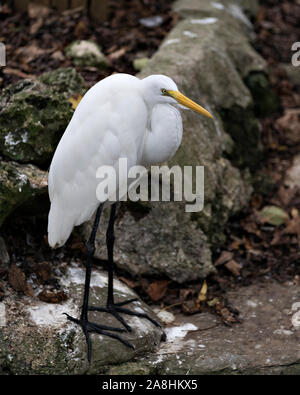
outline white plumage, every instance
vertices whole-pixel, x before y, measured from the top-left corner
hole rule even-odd
[[[118,158],[128,158],[128,169],[135,165],[142,165],[146,166],[163,162],[172,157],[180,145],[182,136],[182,123],[177,104],[191,108],[205,115],[210,116],[208,112],[178,92],[177,86],[170,78],[160,75],[154,75],[141,80],[133,76],[125,74],[116,74],[106,78],[95,85],[87,92],[77,107],[69,124],[57,147],[50,167],[48,181],[51,205],[48,224],[48,239],[50,246],[55,247],[64,245],[74,227],[90,219],[100,203],[96,196],[96,189],[99,182],[96,177],[97,169],[103,165],[114,166],[118,174]]]

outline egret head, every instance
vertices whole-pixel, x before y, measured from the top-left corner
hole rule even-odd
[[[143,94],[148,104],[153,105],[163,103],[175,104],[181,108],[186,109],[191,109],[199,113],[208,117],[213,118],[213,117],[208,111],[179,92],[178,88],[174,81],[170,78],[166,76],[162,75],[152,75],[147,77],[142,80],[143,86]]]

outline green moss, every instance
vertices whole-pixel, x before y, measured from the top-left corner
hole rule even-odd
[[[5,158],[24,163],[33,163],[42,166],[47,167],[49,164],[54,151],[72,116],[73,112],[72,106],[68,99],[76,93],[84,94],[84,83],[81,76],[77,74],[74,69],[59,69],[42,75],[38,81],[24,80],[19,82],[4,89],[0,99],[0,151]]]
[[[262,117],[267,116],[273,113],[279,109],[279,99],[272,88],[268,77],[265,73],[259,72],[251,72],[245,79],[245,83],[251,92],[254,102],[254,109],[255,113],[258,117]]]
[[[262,148],[260,138],[260,131],[259,124],[256,118],[255,119],[253,108],[243,109],[236,105],[228,109],[222,109],[220,112],[225,128],[226,132],[230,134],[234,144],[231,152],[227,156],[237,167],[242,168],[247,167],[254,170],[259,164],[262,157]]]

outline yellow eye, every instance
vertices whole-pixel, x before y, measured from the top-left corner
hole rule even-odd
[[[167,94],[167,90],[165,89],[161,89],[162,94],[165,95]]]

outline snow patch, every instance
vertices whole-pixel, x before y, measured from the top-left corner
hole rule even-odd
[[[218,21],[218,19],[214,17],[207,17],[209,18],[196,19],[192,19],[189,21],[193,24],[212,24]]]
[[[61,279],[61,285],[68,287],[72,284],[81,285],[83,286],[85,281],[85,269],[76,266],[68,267],[66,276]],[[99,272],[100,271],[93,270],[91,277],[90,287],[107,287],[108,283],[107,275]],[[114,280],[114,290],[126,295],[135,296],[137,295],[125,285],[118,280]]]
[[[68,322],[65,315],[62,313],[66,313],[72,316],[77,316],[77,310],[73,303],[69,301],[63,304],[51,304],[39,303],[35,305],[28,307],[27,310],[29,314],[32,321],[38,326],[57,327],[64,325]]]
[[[170,45],[175,43],[179,43],[181,40],[177,38],[173,39],[169,39],[164,42],[162,46],[162,47],[165,46]]]
[[[183,33],[185,36],[192,38],[198,37],[199,36],[195,33],[185,30]]]
[[[177,339],[181,339],[184,338],[189,331],[194,331],[198,330],[198,326],[197,328],[194,324],[188,323],[185,324],[180,326],[179,326],[167,328],[165,330],[167,338],[167,342],[172,342]]]
[[[212,7],[213,7],[217,9],[224,9],[225,8],[223,4],[217,2],[213,2],[211,3]]]

